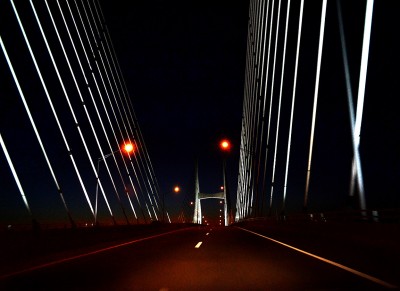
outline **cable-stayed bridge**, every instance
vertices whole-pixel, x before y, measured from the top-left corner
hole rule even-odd
[[[390,9],[387,4],[326,2],[311,5],[303,2],[262,1],[250,3],[249,12],[247,49],[237,195],[230,193],[236,220],[282,214],[288,211],[362,210],[366,213],[380,209],[397,208],[397,185],[394,181],[399,161],[394,149],[398,143],[395,133],[398,128],[391,89],[396,61],[392,53],[391,18],[382,15]],[[2,186],[4,193],[3,213],[12,221],[36,219],[53,221],[67,218],[72,225],[78,220],[87,223],[145,223],[155,220],[170,220],[168,213],[163,214],[163,197],[132,104],[99,3],[23,2],[4,1],[2,5],[2,118]],[[133,153],[127,153],[121,148],[130,143],[135,147]],[[49,208],[53,217],[47,218]]]
[[[396,21],[392,4],[375,1],[307,1],[259,0],[249,1],[248,33],[239,165],[237,169],[237,192],[228,192],[225,166],[215,170],[224,186],[223,192],[209,195],[201,191],[202,176],[193,177],[195,206],[183,209],[194,224],[157,224],[152,221],[171,221],[143,135],[120,66],[121,61],[114,49],[99,1],[10,1],[0,1],[1,88],[0,119],[1,223],[3,227],[1,244],[0,290],[32,289],[139,290],[199,289],[206,290],[277,290],[344,289],[367,290],[395,289],[400,285],[398,273],[398,197],[399,144],[395,94],[397,54],[393,26]],[[200,200],[209,198],[223,199],[225,227],[199,225],[202,221]],[[33,229],[56,223],[68,229],[37,232],[35,237],[20,231],[13,225],[33,223]],[[347,219],[346,215],[355,211],[358,219]],[[112,227],[78,227],[116,225]]]

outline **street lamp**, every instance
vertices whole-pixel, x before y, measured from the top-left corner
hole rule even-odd
[[[227,188],[226,171],[226,159],[227,155],[230,151],[232,146],[230,141],[228,139],[224,139],[220,141],[219,146],[221,150],[223,153],[223,185],[220,189],[224,191],[224,198],[225,196],[224,203],[224,208],[225,226],[229,225],[228,224],[228,213],[230,210],[230,202],[229,193]]]
[[[135,149],[135,147],[132,143],[128,142],[129,143],[124,143],[124,145],[119,149],[108,154],[103,157],[98,158],[97,167],[97,175],[96,192],[95,211],[95,225],[97,225],[97,217],[98,199],[99,177],[99,168],[100,162],[111,156],[113,156],[115,153],[123,151],[127,153],[128,154],[132,153]],[[124,214],[129,225],[129,221],[123,208]]]
[[[229,151],[231,147],[231,144],[229,140],[225,139],[224,139],[220,142],[220,146],[221,150],[225,151]]]

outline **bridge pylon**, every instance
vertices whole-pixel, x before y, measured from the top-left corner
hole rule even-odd
[[[201,200],[206,199],[219,199],[223,200],[224,206],[224,226],[228,226],[229,223],[228,218],[228,206],[226,180],[225,161],[223,164],[223,191],[221,192],[211,194],[201,193],[200,190],[199,181],[198,166],[198,162],[196,159],[195,166],[195,197],[194,208],[193,223],[202,224],[202,219]]]

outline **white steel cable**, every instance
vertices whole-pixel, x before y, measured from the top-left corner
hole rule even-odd
[[[83,69],[81,61],[74,42],[71,35],[70,31],[65,19],[64,14],[62,10],[58,0],[57,3],[68,35],[72,46],[81,71],[83,77],[94,107],[99,121],[108,145],[110,152],[114,152],[109,139],[101,117],[91,89],[90,85],[86,76],[85,70]],[[106,166],[109,175],[118,201],[128,224],[129,224],[129,220],[127,216],[117,189],[113,178],[112,177],[110,170],[106,161],[104,157],[104,162]],[[112,154],[116,167],[118,170],[121,179],[125,189],[126,189],[125,182],[124,182],[116,159],[114,154]],[[48,5],[47,7],[52,19],[53,19],[51,11]],[[118,141],[117,143],[118,147],[119,147]],[[56,24],[53,22],[54,26]]]
[[[77,10],[81,24],[82,24],[89,46],[101,79],[103,78],[102,75],[97,59],[95,58],[95,54],[92,47],[88,34],[85,23],[84,23],[80,10],[76,1],[77,0],[74,0],[75,6]],[[143,217],[146,222],[146,216],[144,215],[143,208],[140,201],[136,188],[132,180],[131,174],[126,164],[125,159],[123,159],[123,162],[128,176],[138,204],[143,216]],[[122,140],[124,140],[124,145],[126,145],[126,140],[122,133],[122,131],[117,118],[116,115],[114,108],[109,97],[107,88],[105,85],[104,81],[102,80],[106,94],[110,103],[110,106],[117,124],[121,137]],[[101,91],[94,73],[92,71],[92,75],[95,81],[96,87],[99,93],[99,95]],[[131,160],[129,156],[128,155],[128,159]],[[132,166],[133,168],[133,165],[131,161]],[[78,32],[79,34],[79,30],[77,30]],[[69,4],[69,2],[66,3]],[[90,28],[91,30],[91,25]]]
[[[248,92],[249,74],[250,66],[251,44],[251,31],[252,9],[252,5],[250,5],[249,10],[248,36],[247,41],[246,64],[245,71],[245,75],[244,94],[243,103],[242,126],[241,135],[240,158],[240,170],[241,179],[238,181],[242,183],[238,189],[239,199],[240,206],[238,207],[239,211],[239,215],[242,220],[245,215],[247,208],[246,202],[247,194],[247,173],[246,169],[247,161],[247,155],[246,151],[247,147],[246,140],[247,124],[247,112],[248,96]]]
[[[317,61],[316,78],[315,85],[314,98],[312,118],[312,122],[310,138],[309,153],[308,165],[307,170],[307,176],[305,192],[304,199],[304,208],[306,209],[307,207],[309,190],[309,186],[311,167],[312,155],[314,136],[317,107],[318,94],[319,88],[320,69],[321,65],[322,54],[324,35],[325,26],[326,12],[327,0],[323,0],[321,15],[320,33],[319,38],[318,56]]]
[[[279,130],[280,124],[281,106],[282,100],[282,95],[284,78],[285,66],[286,55],[287,39],[289,20],[290,5],[291,1],[289,0],[288,0],[287,5],[286,22],[285,27],[284,44],[282,60],[280,90],[279,94],[278,111],[276,133],[274,152],[273,167],[272,175],[271,192],[271,200],[273,196],[273,195],[275,179],[276,167],[277,154],[278,148]],[[272,204],[270,204],[271,208]]]
[[[262,190],[262,195],[266,194],[266,191],[264,194],[265,187],[267,167],[268,155],[269,145],[270,127],[272,115],[272,108],[273,100],[270,96],[269,105],[268,117],[267,130],[266,145],[265,150],[265,154],[263,172],[263,180],[262,178],[263,183],[261,188]],[[268,84],[269,72],[269,66],[271,51],[270,53],[272,34],[272,27],[274,18],[274,14],[275,0],[272,0],[271,9],[270,27],[269,32],[269,38],[267,62],[265,82],[264,93],[264,108],[263,110],[265,111],[266,100]],[[262,125],[262,133],[264,130],[264,122]],[[263,212],[263,206],[264,198],[262,201],[262,205],[261,207]],[[272,84],[271,82],[271,86],[272,88]],[[265,117],[265,112],[264,115]]]
[[[360,155],[358,150],[354,141],[355,131],[354,127],[355,121],[354,107],[350,76],[346,45],[345,37],[344,32],[344,26],[342,16],[340,1],[337,0],[337,10],[342,51],[343,67],[344,69],[346,86],[348,106],[350,121],[350,125],[352,140],[353,155],[353,159],[351,173],[351,177],[349,191],[349,196],[354,196],[354,189],[356,177],[357,173],[360,173],[360,176],[357,176],[358,188],[360,192],[363,191],[364,187],[361,163],[356,163],[356,160],[360,161]],[[361,168],[356,168],[359,166]]]
[[[275,36],[275,41],[274,58],[272,74],[270,101],[270,115],[271,117],[271,112],[273,100],[274,86],[275,72],[276,62],[276,58],[278,42],[279,28],[280,18],[280,14],[281,0],[279,0],[278,5],[277,18]],[[271,191],[269,197],[270,197],[270,201],[269,205],[270,209],[272,208],[273,194],[272,190],[273,184],[271,184]],[[268,127],[267,144],[267,149],[269,145],[269,132],[270,126]],[[278,119],[279,117],[279,107],[278,109]]]
[[[49,159],[43,143],[41,138],[37,127],[30,110],[20,84],[8,55],[7,51],[0,35],[0,41],[3,52],[10,70],[22,101],[26,112],[30,121],[31,125],[33,129],[37,140],[40,147],[45,160],[54,182],[56,186],[58,192],[69,217],[71,219],[70,213],[68,208],[58,181],[55,175],[53,168]],[[20,191],[23,188],[21,187]]]
[[[125,119],[130,131],[131,136],[135,136],[134,132],[133,132],[130,120],[127,114],[126,106],[125,106],[121,96],[122,95],[116,81],[114,73],[108,57],[107,51],[104,45],[105,42],[108,49],[112,62],[113,62],[112,55],[108,43],[107,36],[105,32],[106,28],[101,19],[94,1],[93,4],[95,11],[104,35],[104,41],[96,25],[97,32],[100,39],[100,43],[104,53],[105,59],[107,63],[112,81],[116,89],[117,94],[115,95],[114,91],[112,90],[113,95],[119,97],[120,103],[125,117],[124,121]],[[142,150],[133,153],[138,166],[139,173],[142,178],[145,182],[144,183],[146,190],[149,194],[149,199],[151,199],[150,193],[153,193],[152,194],[157,210],[160,210],[155,197],[155,191],[152,186],[150,181],[142,159]],[[94,14],[90,5],[88,5],[92,17],[94,22],[96,23]],[[102,59],[103,65],[105,72],[107,72],[106,66],[103,61],[103,57],[100,55]],[[107,74],[111,88],[113,88],[111,82]],[[147,190],[147,183],[150,187],[150,192]],[[116,104],[119,101],[114,96]],[[145,173],[146,179],[143,175],[143,172]],[[142,166],[144,170],[142,171]],[[153,209],[155,207],[152,205]],[[154,211],[157,218],[155,210]]]
[[[298,65],[300,46],[302,27],[303,14],[304,6],[304,0],[301,0],[299,16],[298,30],[298,34],[296,50],[296,55],[293,86],[292,100],[291,109],[290,122],[288,139],[287,152],[284,183],[283,201],[283,205],[282,209],[285,210],[285,206],[287,191],[287,183],[288,177],[289,163],[291,147],[291,143],[293,124],[294,113],[294,109],[296,93],[297,77],[298,69]]]
[[[253,165],[252,170],[254,171],[253,176],[253,188],[255,192],[253,211],[253,215],[256,217],[258,215],[259,203],[259,197],[258,172],[260,161],[256,157],[257,153],[262,152],[261,148],[261,144],[259,144],[260,128],[260,118],[262,123],[263,115],[261,109],[262,98],[261,100],[262,77],[261,77],[264,65],[261,61],[264,55],[265,45],[265,38],[263,42],[263,33],[265,23],[264,18],[265,13],[265,9],[264,5],[265,1],[261,1],[260,15],[261,23],[258,30],[258,36],[259,40],[258,51],[257,72],[255,89],[254,94],[257,101],[257,111],[256,115],[257,121],[255,128],[255,147],[254,152],[252,156]]]
[[[18,176],[15,169],[11,159],[7,150],[6,146],[2,137],[1,132],[0,135],[0,144],[1,146],[12,173],[15,181],[19,190],[21,197],[28,212],[31,217],[32,215],[32,213],[29,205],[24,191],[21,184]],[[0,42],[3,49],[3,43],[0,35]]]
[[[264,28],[263,47],[262,59],[261,64],[262,64],[260,80],[260,87],[259,85],[260,92],[258,93],[263,101],[262,111],[261,116],[261,120],[260,139],[258,155],[257,170],[256,182],[258,194],[257,192],[256,195],[257,197],[261,192],[261,203],[263,204],[264,197],[262,197],[263,193],[262,188],[260,192],[259,181],[261,164],[261,160],[263,149],[264,126],[265,122],[265,113],[266,97],[267,96],[263,95],[262,88],[267,86],[267,81],[268,77],[266,77],[265,83],[263,82],[264,78],[264,68],[266,51],[267,33],[268,28],[267,22],[269,15],[269,0],[267,0],[267,4],[266,17]],[[269,42],[268,49],[268,54],[269,52],[270,44]],[[266,70],[268,71],[268,67]]]
[[[372,22],[373,8],[374,0],[367,0],[366,7],[364,30],[363,38],[362,53],[359,82],[356,113],[356,118],[354,128],[354,142],[356,153],[359,151],[360,141],[361,126],[362,120],[365,91],[366,79],[368,63],[370,39]],[[357,171],[357,175],[359,190],[359,201],[360,209],[362,210],[366,209],[366,203],[364,191],[362,175],[361,168],[361,163],[360,159],[355,156],[355,159]]]
[[[11,1],[12,6],[24,38],[25,42],[27,46],[34,64],[39,77],[46,96],[57,124],[59,130],[61,134],[68,153],[69,155],[75,171],[79,180],[89,206],[93,213],[93,209],[85,187],[82,180],[81,176],[76,164],[71,150],[68,143],[56,112],[52,101],[46,85],[35,57],[28,38],[25,31],[24,27],[21,21],[16,8],[13,1]],[[67,208],[67,214],[69,211]],[[62,197],[62,198],[64,202],[64,198]]]
[[[110,73],[109,75],[107,71],[107,67],[104,62],[103,56],[102,56],[100,51],[100,47],[98,47],[99,53],[103,66],[105,72],[116,104],[119,109],[118,101],[116,97],[117,96],[119,97],[121,105],[124,115],[121,114],[121,118],[125,128],[127,136],[129,136],[129,133],[125,124],[125,120],[130,132],[132,137],[134,136],[130,122],[128,117],[126,113],[126,109],[121,100],[121,95],[118,87],[116,83],[115,79],[106,50],[104,46],[104,42],[101,36],[90,4],[88,4],[89,10],[97,31],[100,41],[101,46],[103,50],[105,59],[109,69]],[[158,221],[156,209],[154,209],[153,198],[156,205],[156,207],[159,211],[159,209],[157,202],[155,198],[153,188],[152,190],[151,184],[147,176],[147,171],[145,180],[142,169],[143,164],[141,156],[141,151],[133,153],[137,166],[138,172],[141,177],[150,202],[152,208],[155,216]],[[95,3],[93,2],[96,12],[98,18],[100,19],[97,10]],[[115,94],[112,83],[114,83],[117,93]],[[150,192],[147,187],[147,182],[150,187]],[[105,35],[105,42],[107,42],[107,38]],[[132,139],[134,139],[129,138],[132,143]],[[140,165],[139,161],[142,163]],[[123,117],[125,115],[125,119]],[[153,199],[151,197],[152,195]]]
[[[76,116],[72,106],[70,102],[68,94],[65,88],[64,83],[62,79],[52,53],[38,16],[32,0],[30,0],[30,3],[43,38],[45,42],[47,49],[51,59],[62,89],[75,123],[86,152],[95,175],[96,179],[98,179],[100,188],[102,192],[108,207],[111,216],[113,217],[112,211],[109,205],[102,186],[101,182],[99,178],[95,167],[92,160],[85,140],[80,127]],[[91,207],[92,212],[94,215],[93,207]],[[87,196],[87,200],[90,201],[88,197]]]
[[[59,33],[47,1],[48,0],[44,0],[46,5],[54,28],[61,47],[66,61],[72,77],[83,107],[87,118],[96,141],[100,153],[111,179],[115,188],[115,185],[108,167],[108,165],[101,147],[97,134],[91,119],[88,111],[78,84],[73,70],[68,56],[65,49],[63,42]],[[103,196],[106,201],[107,206],[112,217],[115,224],[114,216],[111,210],[111,208],[107,199],[98,175],[98,173],[94,166],[92,159],[90,158],[90,162],[99,182],[100,188],[102,190]],[[90,156],[88,152],[89,158]]]
[[[113,96],[114,96],[114,101],[116,97],[115,96],[113,86],[111,85],[110,78],[106,69],[102,56],[99,45],[94,34],[90,20],[90,19],[85,6],[84,3],[82,3],[84,10],[86,18],[90,27],[90,31],[92,32],[92,35],[96,45],[100,59],[104,69],[105,74],[109,84],[110,84],[110,88]],[[141,193],[145,196],[138,176],[130,155],[128,155],[129,157],[130,162],[137,180]],[[118,104],[115,100],[117,107],[118,111],[121,117],[122,121],[126,134],[128,137],[129,143],[132,139],[133,138],[129,137],[128,131],[126,127],[125,122],[123,118]],[[103,78],[102,76],[102,80],[104,88],[108,88],[107,87]],[[152,206],[152,202],[150,198],[149,193],[147,193],[148,197]],[[149,210],[150,219],[151,218],[152,220],[152,216]],[[98,32],[97,26],[96,22],[95,25],[97,32]],[[91,14],[91,8],[89,4],[89,10]],[[149,209],[147,205],[145,206]],[[93,14],[92,17],[93,19]]]

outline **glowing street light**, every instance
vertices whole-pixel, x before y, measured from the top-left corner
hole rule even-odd
[[[224,139],[220,142],[220,146],[221,150],[225,151],[229,151],[231,147],[231,144],[229,140],[225,139]]]
[[[100,162],[105,160],[106,159],[111,156],[114,156],[115,153],[120,152],[124,152],[128,154],[132,153],[135,149],[135,147],[132,143],[128,142],[124,142],[124,145],[119,149],[108,154],[103,156],[103,157],[98,158],[97,169],[97,177],[96,192],[95,211],[95,222],[96,226],[98,222],[97,220],[97,216],[98,198],[99,176]],[[122,209],[127,222],[129,225],[129,220],[121,203],[121,205]],[[116,224],[115,220],[113,224]]]
[[[177,193],[181,192],[180,191],[180,187],[179,186],[175,186],[174,188],[174,192]]]
[[[126,143],[123,148],[126,153],[130,153],[134,151],[135,149],[134,145],[131,143]]]

